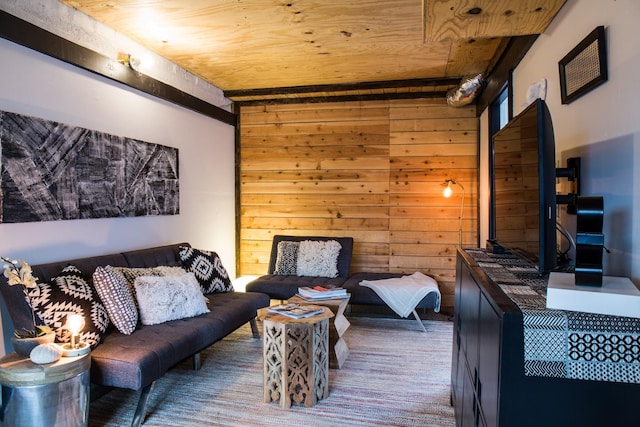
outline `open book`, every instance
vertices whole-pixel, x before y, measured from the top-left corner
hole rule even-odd
[[[314,316],[320,314],[324,312],[324,307],[312,305],[303,305],[291,303],[269,307],[268,310],[270,312],[280,314],[294,318],[300,319]]]

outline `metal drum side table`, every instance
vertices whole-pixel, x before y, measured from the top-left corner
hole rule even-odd
[[[0,383],[2,387],[2,410],[0,414],[0,424],[5,427],[21,426],[40,427],[63,426],[68,427],[87,426],[89,413],[90,375],[89,371],[91,362],[90,354],[76,357],[63,357],[55,363],[39,365],[34,363],[28,358],[23,358],[14,353],[0,358]]]

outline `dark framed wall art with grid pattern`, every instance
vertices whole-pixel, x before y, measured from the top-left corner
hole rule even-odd
[[[561,93],[562,104],[568,104],[572,102],[603,83],[608,80],[607,67],[605,30],[604,26],[598,26],[564,57],[559,62],[559,66]]]

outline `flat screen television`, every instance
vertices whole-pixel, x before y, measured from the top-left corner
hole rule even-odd
[[[551,116],[545,102],[539,98],[494,135],[492,143],[493,153],[493,168],[492,193],[494,236],[496,243],[511,252],[526,259],[537,267],[540,273],[544,274],[554,269],[557,261],[556,224],[555,145]]]

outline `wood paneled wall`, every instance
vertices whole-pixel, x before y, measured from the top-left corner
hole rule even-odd
[[[456,186],[454,196],[446,200],[442,195],[444,179],[455,179],[464,186],[463,245],[477,246],[478,123],[474,107],[450,108],[443,99],[403,100],[249,106],[240,107],[240,231],[239,275],[266,274],[273,234],[352,236],[355,240],[351,271],[388,271],[409,273],[421,271],[437,279],[443,296],[443,313],[452,312],[455,274],[455,252],[459,237],[458,229],[462,194]]]

